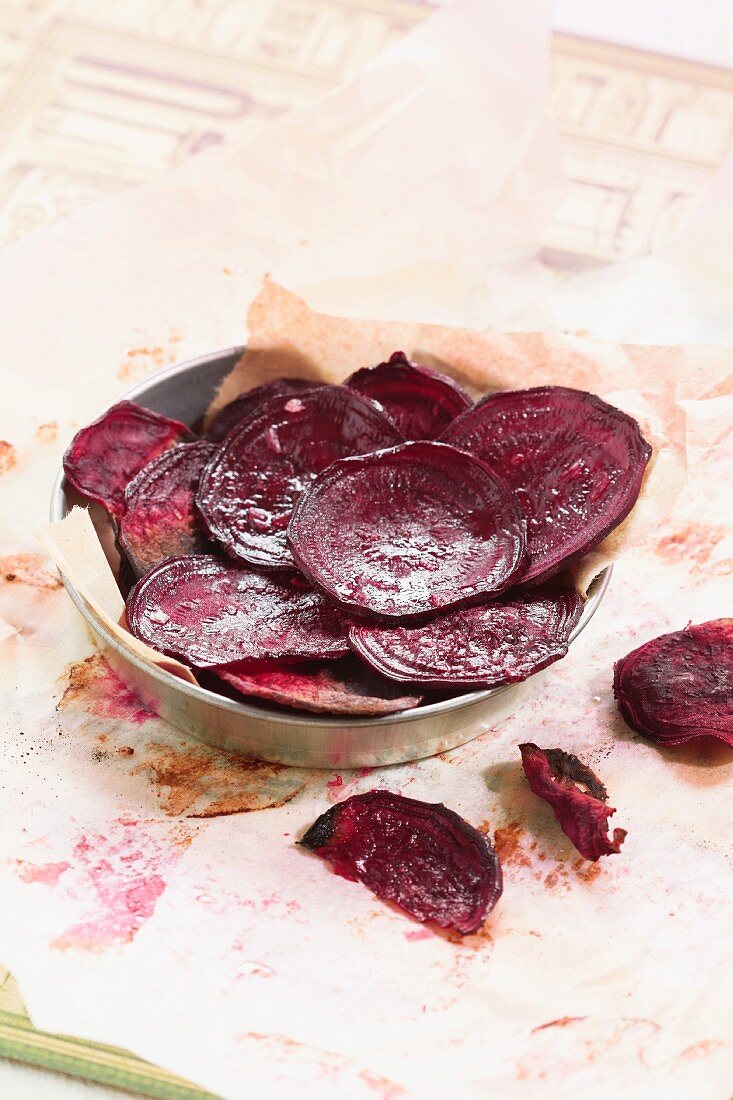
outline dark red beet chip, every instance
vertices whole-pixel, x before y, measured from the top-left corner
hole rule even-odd
[[[206,440],[220,444],[232,428],[254,412],[273,397],[285,394],[291,394],[314,388],[314,383],[306,380],[294,378],[283,378],[265,383],[241,394],[220,410],[205,433]]]
[[[406,440],[433,439],[440,437],[453,419],[473,405],[472,400],[458,384],[451,379],[427,368],[411,364],[402,352],[395,352],[388,361],[373,367],[358,370],[347,379],[345,385],[379,404],[384,410]]]
[[[65,454],[63,464],[67,479],[79,493],[103,505],[116,517],[122,510],[125,490],[130,481],[145,465],[162,452],[179,443],[194,439],[191,431],[182,423],[159,415],[130,401],[122,401],[110,408],[99,418],[76,434]]]
[[[178,446],[164,452],[141,470],[127,488],[124,500],[124,511],[119,522],[118,541],[138,578],[166,558],[203,553],[209,545],[194,507],[194,499],[202,469],[214,452],[213,444],[199,441]]]
[[[566,655],[570,635],[582,612],[582,600],[575,591],[532,590],[476,607],[451,611],[423,625],[413,626],[384,626],[363,623],[351,625],[349,641],[353,649],[378,672],[394,680],[439,688],[454,686],[491,688],[520,681]]]
[[[273,398],[231,431],[204,471],[197,496],[197,507],[209,533],[231,557],[263,567],[293,569],[294,564],[285,538],[293,504],[312,480],[335,460],[351,454],[361,454],[390,446],[402,440],[397,430],[376,407],[348,389],[326,386],[293,395],[284,394]]]
[[[343,459],[326,470],[298,500],[287,532],[292,553],[298,566],[312,582],[347,611],[382,619],[407,619],[491,598],[509,587],[523,567],[525,555],[525,521],[519,504],[505,484],[469,454],[437,442],[417,441],[362,457]]]
[[[227,665],[237,661],[324,659],[339,657],[347,652],[345,629],[340,612],[296,578],[264,575],[206,555],[168,559],[141,579],[131,591],[127,604],[127,617],[131,633],[154,648],[199,668]]]
[[[625,722],[635,731],[661,745],[677,745],[706,736],[714,737],[733,747],[733,619],[718,619],[663,635],[641,646],[616,663],[614,671],[614,692],[619,710]]]
[[[433,921],[441,927],[467,934],[478,930],[502,893],[502,877],[499,859],[486,838],[445,805],[422,802],[385,791],[374,791],[341,801],[322,814],[307,831],[300,843],[331,863],[334,872],[349,880],[362,882],[379,897],[396,904],[420,921]]]
[[[519,746],[522,757],[522,765],[532,791],[549,803],[561,828],[581,854],[588,860],[595,861],[602,855],[617,854],[627,833],[622,829],[614,829],[612,839],[608,835],[607,819],[617,811],[608,805],[606,789],[595,774],[574,755],[559,749],[542,749],[530,742]]]
[[[493,393],[449,425],[442,440],[475,454],[507,481],[517,494],[527,517],[529,561],[521,580],[538,582],[551,576],[598,545],[632,511],[651,452],[634,419],[591,394],[562,387],[541,387],[533,389]]]
[[[337,661],[302,664],[295,666],[271,665],[258,668],[246,664],[217,670],[217,675],[238,692],[270,701],[282,705],[319,713],[362,715],[374,715],[387,714],[416,707],[422,700],[422,696],[380,676],[352,656]]]

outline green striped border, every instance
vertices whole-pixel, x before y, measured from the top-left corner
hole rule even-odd
[[[30,1065],[67,1074],[78,1078],[137,1093],[155,1100],[219,1100],[214,1095],[118,1048],[61,1035],[56,1035],[35,1029],[28,1017],[0,1009],[0,1056]]]

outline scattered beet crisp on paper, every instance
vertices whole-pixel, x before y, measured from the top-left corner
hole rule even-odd
[[[722,559],[693,571],[658,552],[685,440],[661,382],[691,351],[617,348],[574,339],[449,333],[415,326],[378,326],[310,316],[296,298],[272,287],[253,310],[248,385],[292,375],[299,355],[310,380],[321,353],[325,380],[333,385],[395,350],[458,381],[474,399],[493,389],[561,384],[597,394],[641,423],[643,436],[654,446],[638,505],[610,541],[592,551],[560,603],[547,602],[554,580],[527,591],[555,626],[571,619],[590,572],[615,556],[622,543],[626,553],[588,640],[534,681],[514,711],[467,746],[442,758],[365,774],[337,767],[328,775],[240,763],[194,743],[137,706],[124,705],[124,690],[113,676],[69,673],[90,654],[82,624],[59,589],[26,593],[25,614],[39,629],[24,639],[28,654],[35,653],[33,690],[26,688],[26,729],[53,727],[53,775],[24,771],[24,833],[12,826],[12,861],[1,870],[5,898],[28,914],[22,938],[4,933],[9,960],[33,993],[33,974],[52,966],[55,978],[100,995],[111,981],[124,992],[113,1007],[114,1040],[145,1053],[150,1034],[158,1036],[158,1056],[224,1095],[236,1095],[240,1080],[266,1084],[276,1070],[284,1095],[318,1080],[322,1095],[434,1096],[436,1081],[453,1080],[463,1096],[484,1096],[487,1084],[503,1096],[582,1087],[601,1097],[641,1087],[696,1089],[701,1081],[723,1095],[728,1082],[726,877],[721,830],[726,760],[710,755],[672,763],[632,735],[617,716],[611,693],[611,664],[643,638],[684,627],[678,618],[683,596],[693,622],[714,619],[709,584]],[[295,843],[332,806],[386,785],[391,793],[423,803],[440,801],[487,838],[503,867],[504,892],[478,934],[447,943],[429,924],[417,924],[366,889],[329,873]],[[621,855],[592,864],[572,852],[521,775],[516,745],[530,738],[541,745],[569,744],[603,779],[629,830]],[[283,668],[227,666],[225,674],[294,698],[361,694],[339,656],[328,686],[322,660],[307,663],[316,687],[283,678]],[[720,524],[718,467],[695,481],[695,522]],[[215,1068],[190,1038],[203,1010],[226,1055]],[[276,366],[258,343],[281,348],[287,331],[304,346]],[[146,992],[167,990],[185,1010],[168,1019]],[[3,614],[10,622],[25,589],[5,581]],[[61,1006],[35,998],[38,1021],[52,1023]],[[713,391],[713,352],[698,396]],[[376,639],[390,623],[373,619],[363,631]],[[412,688],[395,678],[396,698],[415,698]],[[380,674],[364,694],[378,706]],[[99,934],[93,951],[82,944],[92,925]],[[685,392],[686,413],[694,419],[696,395]],[[182,969],[199,1002],[186,1002]],[[400,631],[429,631],[429,622],[400,626]],[[511,601],[511,592],[488,604],[498,611]],[[447,609],[445,616],[470,616],[474,608]],[[134,902],[120,924],[121,898]]]

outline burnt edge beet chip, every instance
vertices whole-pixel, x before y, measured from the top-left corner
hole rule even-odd
[[[345,799],[319,816],[299,843],[330,862],[335,872],[348,880],[363,882],[376,896],[396,904],[421,922],[432,920],[441,927],[467,934],[478,930],[502,893],[502,877],[499,859],[486,838],[445,805],[427,803],[384,791],[374,791]]]
[[[660,636],[639,647],[617,662],[614,671],[614,692],[619,710],[624,720],[632,729],[660,745],[677,745],[706,736],[715,737],[733,748],[733,619],[718,619]]]
[[[581,616],[583,601],[574,590],[544,590],[539,588],[481,606],[452,611],[420,626],[382,626],[374,624],[352,624],[349,631],[349,641],[353,649],[379,673],[397,681],[438,688],[455,686],[489,688],[520,681],[566,655],[571,632]]]
[[[342,656],[348,651],[341,614],[300,579],[266,575],[205,555],[168,559],[135,584],[127,602],[127,618],[131,633],[157,650],[202,669],[239,661],[327,659]]]
[[[307,485],[332,462],[347,455],[367,453],[402,441],[398,431],[376,407],[348,389],[326,386],[293,395],[277,395],[232,430],[203,472],[196,500],[198,510],[209,533],[231,557],[264,568],[295,569],[285,538],[293,505]]]
[[[194,436],[184,424],[162,416],[130,401],[122,401],[108,409],[103,415],[76,434],[64,456],[63,465],[67,479],[79,493],[105,506],[110,513],[116,516],[122,511],[125,490],[130,481],[145,465],[162,452],[179,443],[193,440]]]
[[[263,384],[241,394],[221,409],[212,421],[204,435],[209,442],[220,443],[230,431],[246,417],[257,411],[263,404],[274,396],[297,393],[307,389],[312,389],[316,384],[306,380],[294,378],[282,378]]]
[[[529,561],[521,581],[541,582],[586,554],[601,542],[629,514],[638,497],[651,449],[633,418],[591,394],[562,387],[543,387],[491,394],[450,424],[442,440],[470,451],[506,480],[518,497],[527,517]]]
[[[352,655],[333,662],[315,662],[293,666],[270,664],[259,668],[235,665],[217,670],[216,675],[242,695],[261,698],[282,705],[318,713],[365,715],[388,714],[417,707],[424,697],[386,679],[364,665]]]
[[[356,371],[343,383],[349,388],[378,403],[406,440],[435,439],[442,434],[453,419],[473,405],[473,401],[458,384],[448,377],[410,362],[402,352],[395,352],[388,361]]]
[[[522,757],[522,766],[532,791],[550,805],[561,828],[584,858],[595,862],[600,856],[618,853],[627,834],[626,830],[614,829],[612,839],[608,835],[607,819],[617,811],[606,804],[608,796],[605,788],[594,772],[575,756],[560,749],[542,749],[530,742],[519,746]]]
[[[167,558],[202,553],[207,549],[208,541],[200,525],[194,505],[194,499],[202,469],[214,452],[214,444],[198,441],[167,450],[142,469],[126,489],[124,500],[124,510],[119,522],[118,541],[137,577]]]
[[[361,457],[339,460],[322,473],[300,497],[289,524],[288,539],[295,562],[309,579],[345,610],[374,618],[403,620],[488,599],[507,589],[523,568],[526,550],[525,519],[516,498],[503,481],[467,453],[437,442],[416,441]]]

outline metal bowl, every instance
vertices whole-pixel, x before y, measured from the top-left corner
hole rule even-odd
[[[185,682],[162,670],[149,665],[111,635],[85,604],[75,587],[64,577],[64,584],[75,605],[105,649],[105,655],[122,680],[136,692],[148,706],[173,725],[214,746],[277,763],[308,767],[339,768],[388,765],[429,756],[465,743],[495,725],[518,707],[525,685],[521,684],[473,692],[391,715],[372,718],[326,717],[234,700]],[[242,355],[243,346],[219,351],[164,370],[127,391],[123,397],[188,424],[196,424],[207,407],[218,385]],[[52,521],[61,520],[79,499],[67,485],[62,470],[54,485],[50,513]],[[611,572],[610,567],[596,580],[579,622],[570,636],[572,642],[590,621],[606,591]],[[118,564],[109,535],[108,522],[101,509],[92,506],[92,515],[113,567]]]

